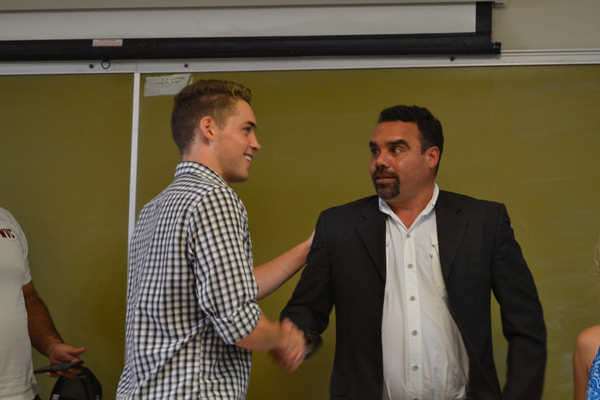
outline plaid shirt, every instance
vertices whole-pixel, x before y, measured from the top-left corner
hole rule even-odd
[[[183,162],[177,165],[174,182],[142,209],[131,242],[128,279],[126,334],[127,361],[119,383],[117,399],[245,399],[251,364],[251,352],[233,344],[253,331],[262,313],[255,299],[259,290],[252,272],[252,251],[246,210],[240,199],[218,174],[203,165],[192,162]]]

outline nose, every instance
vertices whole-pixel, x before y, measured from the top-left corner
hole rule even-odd
[[[385,168],[389,166],[389,161],[386,152],[382,151],[377,154],[377,155],[373,157],[373,162],[376,167],[383,167]]]
[[[255,135],[252,135],[252,139],[250,143],[251,148],[256,151],[260,150],[262,147],[258,141]]]

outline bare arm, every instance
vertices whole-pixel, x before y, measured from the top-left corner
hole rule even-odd
[[[597,353],[600,345],[600,324],[586,329],[581,332],[577,338],[573,354],[574,400],[585,400],[587,391],[590,368]]]
[[[44,303],[38,296],[33,285],[33,281],[22,287],[28,319],[28,329],[31,342],[33,347],[37,349],[40,353],[48,357],[51,364],[56,364],[79,360],[79,355],[85,352],[85,348],[75,348],[63,342],[53,323],[48,310]],[[58,374],[73,378],[74,374],[67,372],[61,372]]]
[[[314,233],[314,231],[309,238],[291,249],[270,261],[254,268],[254,275],[259,287],[259,292],[257,298],[259,300],[267,296],[278,288],[303,267],[306,263],[306,259],[311,246]]]
[[[277,359],[282,368],[288,372],[291,372],[298,368],[304,359],[305,347],[305,342],[303,333],[289,320],[285,320],[280,323],[275,323],[271,322],[262,314],[256,327],[250,334],[236,343],[237,346],[252,350],[259,350],[275,352],[280,355]]]
[[[22,287],[28,318],[28,329],[32,345],[42,354],[48,357],[56,345],[63,343],[62,339],[56,330],[50,316],[47,308],[43,301],[38,296],[33,285],[33,281]]]

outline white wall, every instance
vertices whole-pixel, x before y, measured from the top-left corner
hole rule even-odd
[[[507,7],[494,8],[492,18],[492,40],[501,42],[503,50],[560,49],[600,49],[600,25],[597,21],[600,17],[600,1],[596,0],[508,0]]]

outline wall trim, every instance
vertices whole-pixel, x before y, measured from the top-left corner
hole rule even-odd
[[[470,67],[493,66],[560,65],[575,65],[600,64],[600,49],[579,49],[577,50],[504,50],[497,56],[438,56],[410,57],[406,56],[356,57],[322,57],[239,59],[144,60],[130,61],[125,60],[111,61],[17,62],[0,62],[0,75],[42,75],[65,74],[144,73],[173,73],[265,71],[307,70],[409,68]]]

